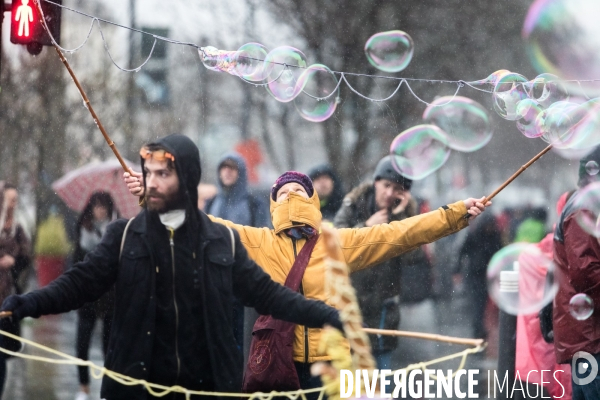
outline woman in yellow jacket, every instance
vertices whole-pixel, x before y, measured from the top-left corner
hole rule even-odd
[[[317,232],[321,224],[320,201],[309,177],[290,170],[278,178],[271,191],[270,205],[271,217],[274,229],[243,226],[222,219],[211,217],[215,221],[236,229],[251,258],[259,265],[277,282],[283,285],[295,259],[310,236]],[[346,262],[352,272],[372,266],[463,229],[469,222],[465,215],[470,214],[471,219],[480,214],[490,202],[484,206],[481,199],[472,198],[438,208],[434,211],[400,221],[363,228],[337,229],[340,245]],[[330,360],[328,356],[318,350],[321,333],[320,329],[296,326],[293,354],[302,388],[307,389],[320,385],[318,379],[311,379],[310,366],[314,362]],[[312,253],[302,280],[301,291],[308,298],[329,302],[325,292],[325,266],[326,250],[323,240],[319,238]],[[141,195],[136,177],[129,178],[127,172],[124,179],[133,194]]]

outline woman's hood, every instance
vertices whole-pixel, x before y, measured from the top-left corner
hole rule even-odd
[[[293,192],[290,193],[287,199],[281,202],[277,202],[270,198],[270,209],[273,226],[276,234],[299,225],[308,225],[318,230],[320,228],[322,217],[320,210],[320,201],[317,192],[314,191],[312,197],[307,199]]]

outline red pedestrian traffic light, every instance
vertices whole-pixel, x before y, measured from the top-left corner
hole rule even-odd
[[[37,7],[33,0],[12,0],[11,17],[11,42],[17,44],[28,44],[46,45],[50,46],[53,43],[41,24]],[[60,35],[61,8],[55,5],[42,0],[38,0],[41,4],[46,23],[54,39],[59,43]],[[62,0],[53,0],[54,3],[61,4]]]

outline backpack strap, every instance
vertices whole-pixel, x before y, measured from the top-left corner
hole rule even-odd
[[[124,230],[122,237],[120,248],[119,259],[119,263],[120,263],[123,250],[125,242],[126,236],[129,226],[134,219],[136,217],[132,217],[127,223]]]
[[[229,231],[231,240],[232,254],[232,255],[235,259],[235,240],[233,231],[230,227],[226,226],[226,227]]]

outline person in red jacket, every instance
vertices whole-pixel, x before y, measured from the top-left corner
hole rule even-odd
[[[586,185],[600,180],[600,174],[592,175],[586,172],[586,165],[590,162],[600,163],[600,145],[580,161],[578,190],[567,202],[561,214],[554,234],[554,258],[559,289],[554,301],[553,315],[554,347],[557,363],[572,363],[572,388],[573,400],[600,400],[600,378],[597,373],[600,362],[600,311],[596,310],[588,319],[578,320],[569,312],[569,301],[578,293],[584,293],[590,297],[596,305],[600,305],[600,244],[597,239],[584,231],[577,221],[578,213],[590,213],[578,200],[578,195]],[[587,383],[589,377],[594,378]]]

